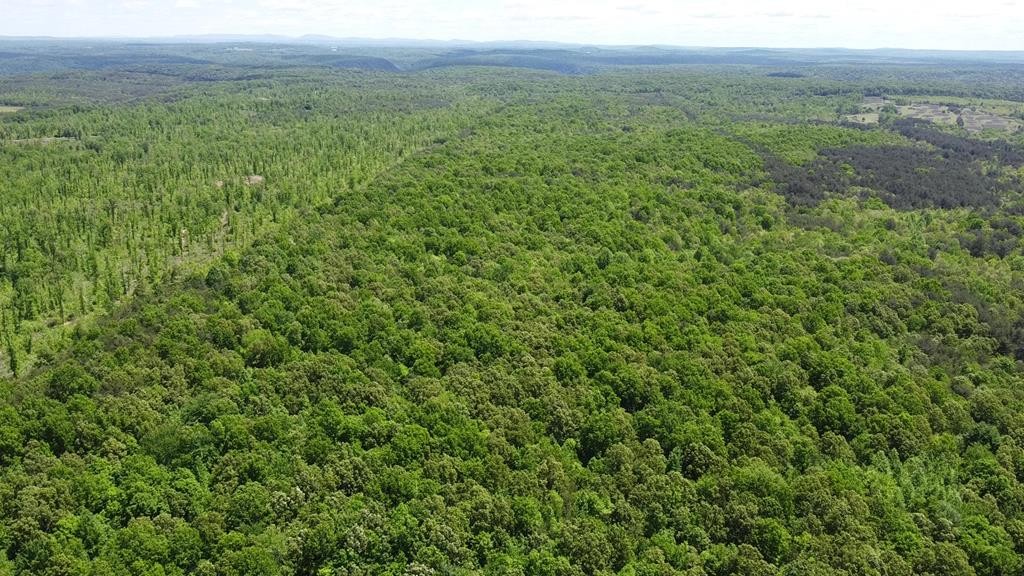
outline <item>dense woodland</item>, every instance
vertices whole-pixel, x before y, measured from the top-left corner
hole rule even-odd
[[[0,574],[185,575],[664,575],[1009,576],[1024,572],[1024,370],[1024,143],[1020,134],[981,134],[889,117],[878,126],[845,125],[842,114],[879,90],[1013,99],[1020,86],[1004,74],[956,77],[916,64],[850,68],[829,64],[781,72],[775,64],[604,68],[589,74],[465,66],[409,71],[182,62],[153,75],[143,57],[131,68],[0,74],[0,105],[22,109],[0,114]]]

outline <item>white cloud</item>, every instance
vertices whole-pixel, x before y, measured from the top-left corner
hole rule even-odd
[[[153,0],[0,0],[0,35],[115,36],[165,36],[202,33],[319,34],[346,37],[393,37],[484,40],[553,40],[584,43],[749,46],[823,46],[970,49],[1024,49],[1024,0],[975,0],[968,4],[958,0],[431,0]]]

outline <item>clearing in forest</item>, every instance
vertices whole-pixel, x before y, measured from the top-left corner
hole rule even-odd
[[[877,97],[865,97],[861,104],[861,113],[845,116],[846,121],[865,124],[874,124],[878,122],[878,112],[887,105],[893,105],[900,116],[924,120],[943,125],[955,125],[962,120],[961,126],[972,134],[985,130],[1014,131],[1023,127],[1024,123],[1010,115],[1020,113],[1020,103],[997,100],[971,99],[937,96],[933,97],[917,97],[913,99],[900,98],[892,99]]]
[[[844,117],[846,121],[859,124],[879,124],[879,112],[865,112],[857,114],[847,115]]]

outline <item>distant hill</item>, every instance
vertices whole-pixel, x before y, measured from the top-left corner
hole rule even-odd
[[[163,75],[193,79],[252,74],[252,70],[298,66],[331,69],[354,69],[397,73],[460,67],[487,67],[520,68],[575,75],[595,73],[605,69],[633,66],[762,66],[775,68],[766,72],[785,79],[813,75],[812,69],[822,70],[825,75],[834,75],[836,70],[824,71],[824,67],[839,67],[837,72],[851,80],[865,71],[861,65],[886,65],[936,68],[939,73],[967,83],[980,68],[1012,68],[1007,74],[1019,74],[1024,52],[968,52],[900,50],[800,49],[577,45],[530,41],[474,42],[462,40],[431,40],[340,38],[321,36],[290,37],[267,35],[207,35],[166,38],[99,39],[0,38],[0,75],[77,70],[112,70],[152,72],[156,68]]]

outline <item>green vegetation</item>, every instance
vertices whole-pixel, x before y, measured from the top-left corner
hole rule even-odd
[[[205,262],[234,247],[243,246],[270,227],[288,221],[299,207],[316,206],[363,184],[394,163],[441,138],[454,134],[473,117],[464,102],[452,103],[458,87],[399,88],[373,79],[361,84],[345,75],[329,79],[310,78],[302,82],[247,82],[224,88],[183,91],[172,104],[144,103],[129,107],[45,111],[0,124],[0,239],[5,250],[0,254],[0,332],[16,339],[23,369],[29,367],[40,326],[62,325],[96,312],[108,311],[125,297],[147,290],[191,264]]]
[[[737,124],[729,128],[733,134],[759,148],[769,150],[773,154],[792,164],[806,164],[818,158],[820,150],[827,148],[840,148],[858,145],[875,147],[889,145],[909,145],[909,141],[894,132],[874,130],[865,130],[826,124],[799,124],[793,125],[760,123],[762,124]]]
[[[994,99],[960,97],[935,95],[936,96],[919,95],[908,99],[913,103],[930,103],[946,105],[953,105],[960,108],[972,108],[989,113],[1008,116],[1019,115],[1024,109],[1024,102]]]
[[[471,67],[410,73],[295,67],[245,69],[261,79],[170,80],[135,102],[98,97],[89,105],[65,101],[36,76],[38,103],[0,120],[0,230],[5,237],[0,432],[0,574],[205,575],[373,574],[704,575],[757,574],[1010,576],[1024,572],[1024,269],[1021,149],[1014,143],[972,140],[917,123],[854,127],[840,124],[843,108],[888,80],[888,67],[865,79],[822,67],[796,76],[747,65],[733,68],[615,68],[591,75]],[[33,84],[20,75],[8,83],[23,98]],[[97,82],[109,72],[78,72],[84,87]],[[945,85],[938,77],[916,87],[931,93]],[[1003,90],[993,77],[977,97]]]

